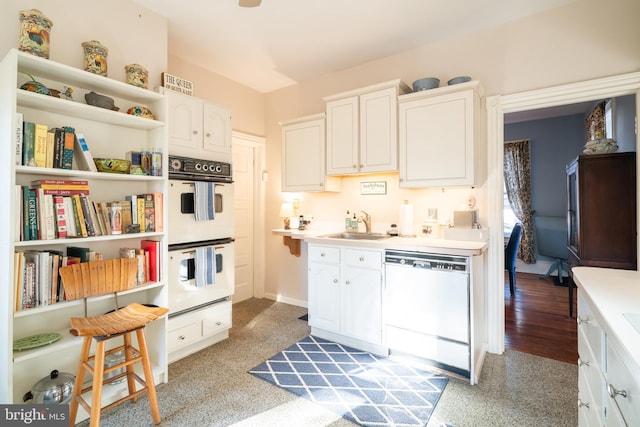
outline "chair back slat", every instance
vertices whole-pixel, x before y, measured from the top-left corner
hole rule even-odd
[[[136,286],[137,280],[137,272],[138,264],[136,258],[120,258],[109,260],[87,262],[61,267],[59,271],[61,276],[65,292],[65,299],[72,300],[84,298],[122,291],[130,289]]]

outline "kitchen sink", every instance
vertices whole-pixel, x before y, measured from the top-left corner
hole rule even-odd
[[[355,240],[380,240],[385,239],[391,237],[387,234],[365,233],[355,233],[341,232],[339,233],[330,234],[321,236],[321,237],[330,238],[344,239]]]

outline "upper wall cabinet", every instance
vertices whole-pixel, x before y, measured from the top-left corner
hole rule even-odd
[[[482,184],[484,172],[485,142],[483,121],[484,113],[482,104],[483,90],[477,81],[465,83],[408,94],[399,97],[399,121],[400,187],[412,188],[459,186],[473,186]]]
[[[168,117],[169,131],[169,149],[171,154],[231,162],[231,111],[203,100],[168,90],[164,90],[169,102],[169,113]]]
[[[340,191],[340,178],[326,177],[325,166],[325,118],[323,113],[299,118],[279,123],[282,127],[282,191],[287,192],[320,191]]]
[[[397,172],[398,166],[397,99],[399,95],[410,91],[408,86],[398,79],[347,92],[325,97],[327,117],[327,175],[342,175],[379,172]]]

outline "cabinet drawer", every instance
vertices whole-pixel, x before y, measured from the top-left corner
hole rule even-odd
[[[194,320],[194,321],[174,330],[168,332],[168,339],[167,348],[169,352],[173,351],[193,343],[200,339],[201,333],[200,320]]]
[[[206,317],[202,319],[202,336],[204,337],[217,334],[231,327],[232,318],[231,313],[231,302],[230,302],[215,307]]]
[[[603,366],[603,332],[601,326],[595,318],[588,303],[582,299],[578,299],[578,335],[579,355],[587,357],[586,348],[590,349],[590,351],[595,359],[594,362],[599,366]]]
[[[633,378],[615,349],[607,341],[607,375],[607,391],[609,395],[615,403],[625,421],[627,426],[640,426],[640,384],[637,380]],[[611,386],[620,393],[616,395],[611,388]],[[621,394],[625,392],[626,397]]]
[[[336,247],[329,246],[315,245],[309,245],[309,252],[308,256],[310,261],[324,262],[331,263],[340,263],[340,248]]]
[[[382,269],[382,263],[383,255],[381,251],[374,250],[352,249],[345,249],[344,254],[345,260],[345,264],[353,266],[376,269]]]
[[[581,403],[588,405],[588,411],[591,418],[597,418],[602,419],[603,396],[604,378],[600,370],[599,365],[595,364],[589,354],[584,357],[581,353],[578,365],[579,373],[578,383],[579,389],[579,398]],[[583,411],[582,406],[580,410]]]

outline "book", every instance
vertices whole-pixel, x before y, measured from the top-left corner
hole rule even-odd
[[[163,193],[159,192],[153,193],[154,197],[154,201],[155,223],[154,228],[156,232],[161,232],[164,230],[163,221],[164,223],[163,198]]]
[[[39,225],[36,191],[25,186],[23,186],[23,191],[25,202],[26,230],[23,230],[23,240],[38,240],[38,223]]]
[[[110,234],[110,228],[107,232],[107,228],[103,218],[104,218],[102,214],[102,210],[99,202],[93,202],[93,207],[96,214],[96,219],[98,226],[101,235],[106,235]]]
[[[24,252],[16,252],[14,256],[14,309],[16,312],[21,310],[22,306],[22,301],[24,277]]]
[[[23,113],[17,112],[15,116],[16,123],[15,144],[15,165],[22,165],[23,161],[23,125],[24,117]]]
[[[106,233],[104,233],[108,235],[112,234],[112,230],[111,225],[109,211],[110,208],[108,207],[106,202],[99,202],[100,210],[99,208],[99,213],[102,217],[105,228]]]
[[[130,202],[131,208],[131,223],[134,224],[139,224],[137,211],[138,207],[137,200],[137,196],[135,195],[128,195],[124,197],[126,201]]]
[[[146,230],[145,211],[145,202],[144,197],[140,196],[137,196],[136,200],[137,206],[136,213],[137,211],[137,223],[139,224],[140,228],[140,232],[145,232]]]
[[[144,211],[145,219],[145,232],[155,232],[155,203],[153,193],[147,193],[142,195],[144,199],[145,203]]]
[[[160,242],[158,241],[143,239],[140,243],[141,249],[148,253],[148,280],[151,281],[156,282],[161,280],[161,257]]]
[[[87,230],[81,202],[80,195],[76,194],[71,196],[74,207],[74,211],[77,218],[76,227],[78,231],[78,236],[83,237],[88,237],[88,233]]]
[[[55,139],[55,128],[51,128],[47,130],[46,149],[46,153],[45,168],[54,168]]]
[[[94,221],[95,217],[95,214],[92,215],[92,204],[88,196],[84,195],[79,195],[80,204],[82,212],[84,219],[86,230],[89,237],[98,235],[96,231],[96,225]]]
[[[39,187],[45,189],[74,189],[78,188],[83,189],[87,189],[89,188],[87,180],[60,179],[40,179],[31,181],[31,187]]]
[[[75,136],[75,148],[77,148],[77,157],[79,169],[81,170],[97,172],[97,168],[93,160],[93,158],[85,138],[83,134],[76,132]]]
[[[57,238],[67,238],[67,217],[66,210],[64,202],[64,198],[61,196],[52,196],[54,203],[56,218],[56,230]]]
[[[55,138],[53,160],[53,167],[56,168],[62,169],[63,165],[63,156],[65,140],[65,133],[63,128],[55,127]]]
[[[55,239],[55,220],[53,196],[48,194],[44,194],[41,189],[36,189],[36,193],[38,212],[38,239],[45,240],[50,240]]]
[[[122,234],[127,233],[128,228],[132,223],[132,211],[131,202],[126,200],[118,201],[120,205],[121,209],[121,224]]]
[[[62,160],[62,169],[72,169],[73,163],[73,156],[75,141],[75,128],[68,126],[63,126],[64,134],[64,142]]]
[[[67,246],[66,250],[67,254],[67,257],[75,257],[80,259],[80,262],[90,262],[91,253],[90,255],[91,250],[89,248],[76,246]]]
[[[22,186],[17,183],[14,187],[14,195],[13,206],[15,206],[16,212],[16,221],[14,221],[14,241],[24,241],[24,235],[23,233],[24,229],[24,213],[23,192]]]
[[[78,232],[76,227],[77,221],[77,216],[75,215],[72,198],[67,196],[62,198],[65,206],[65,210],[67,226],[67,237],[78,237]]]
[[[33,155],[35,166],[40,167],[46,167],[47,149],[47,144],[48,126],[46,125],[35,123],[34,144],[34,150]]]
[[[35,122],[25,121],[23,123],[23,145],[22,160],[22,164],[26,166],[35,166],[34,154],[35,138]]]
[[[37,268],[37,252],[31,251],[24,251],[24,266],[25,264],[24,277],[22,287],[21,308],[22,310],[36,307],[37,305],[38,294],[37,289],[37,279],[38,275]]]

